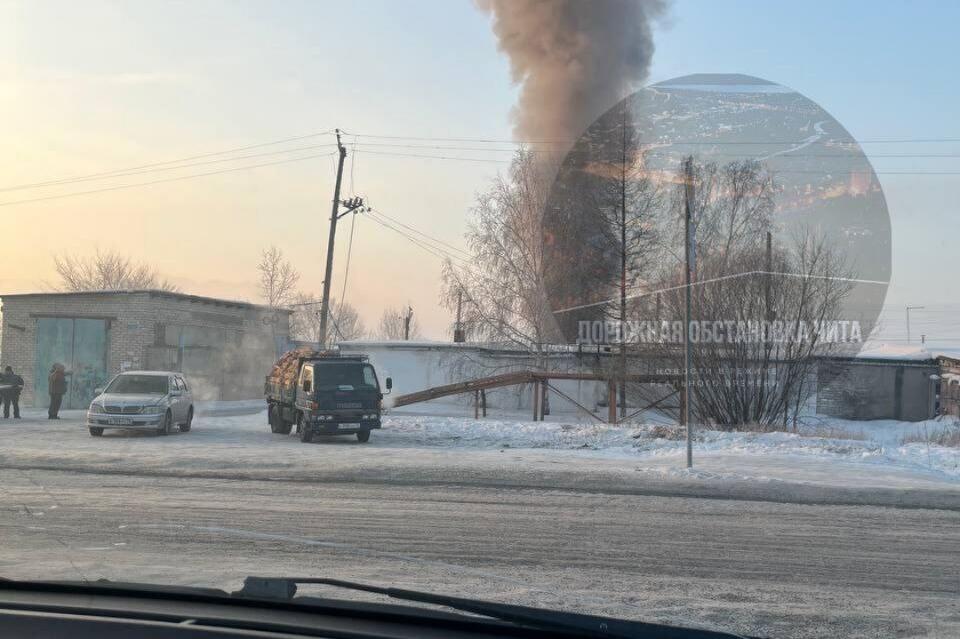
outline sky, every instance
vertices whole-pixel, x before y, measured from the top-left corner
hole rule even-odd
[[[52,256],[114,249],[151,264],[186,292],[258,301],[256,267],[261,250],[275,244],[302,274],[301,290],[320,296],[335,165],[331,135],[312,135],[341,128],[348,148],[343,195],[361,195],[380,212],[460,248],[474,196],[505,166],[505,152],[421,150],[410,145],[456,144],[413,140],[409,137],[511,139],[511,109],[518,95],[485,15],[466,0],[325,2],[321,1],[63,2],[0,2],[0,189],[139,166],[302,136],[298,141],[240,152],[251,155],[298,147],[305,150],[222,163],[223,155],[198,159],[196,167],[0,192],[0,293],[48,290],[56,285]],[[678,0],[656,28],[651,83],[690,73],[745,73],[790,86],[818,103],[859,139],[960,139],[955,113],[960,91],[953,68],[960,52],[954,28],[960,18],[960,2],[722,2]],[[373,327],[384,308],[411,305],[428,338],[448,339],[451,315],[438,306],[440,257],[360,214],[340,221],[333,284]],[[887,302],[943,308],[954,302],[960,175],[881,175],[893,229],[893,278]],[[876,170],[960,171],[960,142],[863,145],[868,155],[901,152],[950,155],[940,158],[873,158]],[[14,202],[314,155],[325,157],[138,187],[18,204]],[[472,158],[464,161],[409,156],[430,154]],[[399,142],[369,135],[407,136]],[[344,290],[348,249],[351,264]]]

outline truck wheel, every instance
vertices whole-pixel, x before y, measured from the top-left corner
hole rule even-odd
[[[308,425],[303,423],[303,418],[301,413],[297,418],[297,430],[301,442],[308,443],[312,441],[312,428]]]
[[[291,431],[293,424],[284,420],[282,416],[282,409],[278,406],[274,405],[270,410],[270,420],[271,432],[277,434],[288,435]]]
[[[271,405],[268,410],[268,423],[270,426],[272,433],[280,433],[283,424],[279,409],[276,405]]]
[[[357,432],[357,438],[360,443],[364,443],[368,442],[371,434],[370,430],[364,430]]]
[[[105,428],[99,427],[89,427],[89,431],[91,436],[98,437],[102,436]]]

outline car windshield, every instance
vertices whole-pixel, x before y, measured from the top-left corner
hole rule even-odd
[[[320,578],[774,638],[960,637],[960,0],[402,0],[0,0],[0,611],[7,578],[143,581],[239,590],[248,575]],[[374,597],[313,581],[298,592],[329,597]]]
[[[370,366],[357,363],[340,363],[328,362],[314,365],[314,377],[317,389],[326,389],[344,386],[376,386],[376,381]]]
[[[168,380],[166,376],[152,375],[146,375],[127,374],[117,376],[106,389],[106,392],[112,394],[166,394],[168,391]]]

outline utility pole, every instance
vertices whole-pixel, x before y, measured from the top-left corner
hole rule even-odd
[[[692,428],[690,420],[691,389],[691,369],[692,363],[690,337],[690,325],[692,300],[691,296],[692,274],[692,262],[691,207],[694,196],[693,156],[689,156],[685,159],[684,166],[685,200],[684,213],[685,245],[685,306],[683,331],[684,341],[684,373],[682,403],[682,418],[686,433],[686,462],[687,468],[692,468],[693,464],[692,453]]]
[[[626,383],[627,363],[625,333],[626,323],[627,256],[627,236],[626,227],[627,223],[626,200],[627,144],[627,110],[626,103],[624,103],[622,118],[622,134],[621,181],[620,188],[621,192],[620,249],[620,306],[619,310],[620,374],[619,390],[620,418],[626,418]]]
[[[462,290],[458,290],[458,297],[456,321],[454,332],[454,343],[460,343],[465,342],[465,336],[462,325]]]
[[[330,291],[332,280],[333,258],[335,243],[336,228],[338,220],[345,215],[355,211],[364,205],[362,198],[354,197],[343,203],[347,210],[343,213],[339,213],[341,184],[344,164],[347,152],[341,141],[341,131],[336,128],[336,136],[339,155],[330,223],[323,290],[320,313],[319,342],[321,348],[325,347],[327,340],[327,326],[330,309]]]
[[[409,341],[410,330],[410,326],[413,314],[412,307],[408,306],[408,311],[404,318],[404,340]]]
[[[906,314],[906,323],[907,341],[908,345],[911,341],[910,316],[910,310],[920,310],[925,308],[925,306],[906,306],[905,310]]]
[[[330,289],[332,280],[333,257],[335,242],[336,227],[338,219],[341,184],[344,163],[346,156],[346,148],[342,145],[340,131],[336,128],[336,134],[339,157],[331,213],[323,291],[320,314],[320,324],[319,335],[321,348],[325,347],[327,340],[327,325],[329,310]]]

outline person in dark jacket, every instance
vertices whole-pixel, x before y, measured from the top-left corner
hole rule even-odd
[[[55,363],[50,372],[48,379],[48,389],[50,397],[50,404],[48,412],[48,419],[59,419],[59,412],[62,402],[63,396],[65,395],[67,388],[65,368],[62,364]]]
[[[20,420],[19,397],[24,385],[24,381],[22,377],[14,373],[12,366],[6,366],[2,375],[0,375],[0,384],[11,387],[4,390],[2,398],[3,408],[3,418],[9,418],[11,405],[13,406],[13,417]]]

